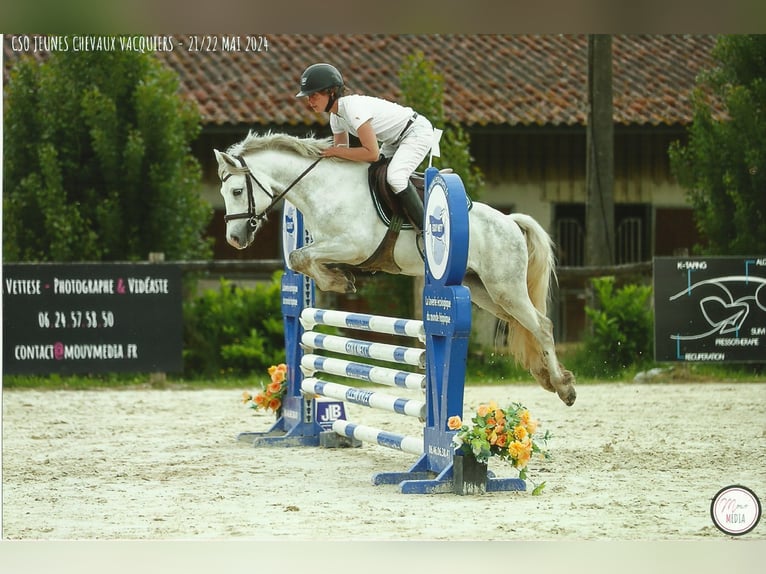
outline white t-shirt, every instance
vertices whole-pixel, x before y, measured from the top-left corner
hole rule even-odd
[[[390,101],[375,97],[363,95],[351,95],[338,98],[338,113],[330,113],[330,124],[333,134],[348,132],[358,137],[357,129],[369,119],[379,142],[386,144],[394,144],[413,115],[412,109]]]

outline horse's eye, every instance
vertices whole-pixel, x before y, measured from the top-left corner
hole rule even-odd
[[[236,188],[232,190],[233,197],[234,196],[238,196],[242,195],[243,191],[243,189],[241,188]]]

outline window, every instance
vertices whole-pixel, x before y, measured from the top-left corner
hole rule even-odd
[[[616,251],[614,259],[616,264],[637,263],[651,259],[650,226],[651,205],[647,204],[617,204],[615,208],[615,236],[614,247]],[[583,266],[585,262],[585,241],[586,225],[584,204],[556,204],[555,209],[555,234],[554,239],[558,247],[558,264],[562,266]]]

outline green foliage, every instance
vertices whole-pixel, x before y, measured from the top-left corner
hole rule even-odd
[[[215,376],[264,372],[268,367],[285,361],[284,334],[281,307],[280,276],[281,272],[277,272],[269,285],[259,284],[251,288],[239,287],[222,278],[219,290],[207,290],[200,296],[184,303],[184,373],[188,376]]]
[[[530,372],[516,363],[512,356],[497,353],[490,349],[484,349],[472,339],[470,342],[466,368],[471,378],[481,380],[483,384],[506,384],[516,382],[530,382]]]
[[[211,247],[203,236],[211,215],[199,192],[201,170],[189,147],[200,131],[198,111],[178,94],[178,77],[150,54],[128,51],[100,52],[53,52],[44,64],[25,56],[11,69],[5,89],[4,136],[3,255],[6,261],[145,260],[150,252],[164,252],[167,260],[206,257]]]
[[[469,196],[476,200],[479,196],[484,183],[482,172],[473,163],[473,158],[470,153],[470,137],[458,123],[448,124],[445,116],[444,105],[444,78],[435,71],[433,63],[426,59],[422,52],[417,52],[408,57],[401,68],[399,76],[402,93],[402,103],[409,106],[428,117],[434,127],[444,130],[440,144],[440,158],[435,158],[434,163],[454,170],[461,178]],[[427,166],[427,160],[422,167]]]
[[[615,289],[615,277],[602,277],[591,280],[597,300],[597,308],[586,306],[585,311],[592,325],[592,331],[585,339],[583,349],[576,360],[578,372],[586,376],[599,376],[614,377],[630,366],[647,364],[652,361],[653,338],[653,317],[651,307],[651,288],[647,286],[631,284]]]
[[[766,251],[766,125],[766,35],[735,35],[720,37],[713,52],[720,65],[701,76],[694,93],[694,120],[688,131],[689,140],[686,146],[674,141],[669,150],[672,172],[684,188],[695,210],[696,223],[707,244],[696,249],[708,255],[748,255]],[[724,105],[724,116],[719,118],[711,102],[712,96]]]
[[[413,278],[403,275],[395,275],[378,273],[370,277],[366,277],[360,284],[358,290],[359,295],[369,304],[376,314],[398,317],[414,317],[413,302]]]

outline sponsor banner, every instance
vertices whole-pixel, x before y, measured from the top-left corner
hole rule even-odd
[[[172,264],[95,264],[4,264],[3,269],[3,374],[16,374],[135,372],[173,372],[182,370],[183,329],[181,293],[181,268]]]

